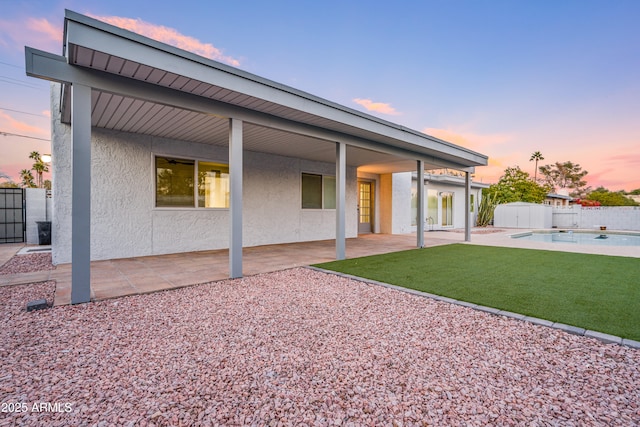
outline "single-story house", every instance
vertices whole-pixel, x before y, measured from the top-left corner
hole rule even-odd
[[[345,240],[366,232],[393,233],[395,191],[394,172],[415,172],[419,177],[425,170],[447,168],[464,173],[466,195],[471,195],[470,175],[476,166],[487,165],[487,156],[479,153],[145,37],[67,10],[64,23],[63,56],[25,47],[27,75],[52,81],[53,262],[72,263],[72,303],[90,301],[90,261],[224,248],[228,248],[230,277],[242,277],[242,247],[270,244],[336,239],[336,259],[345,258]],[[417,246],[423,245],[424,218],[417,218]],[[466,239],[470,239],[470,217],[466,217]],[[418,194],[423,194],[424,180],[417,180]],[[417,206],[424,206],[424,197],[418,197]]]

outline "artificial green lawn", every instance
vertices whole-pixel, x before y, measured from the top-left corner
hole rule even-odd
[[[317,267],[341,272],[460,300],[619,336],[640,341],[640,259],[635,258],[459,244],[448,245],[318,264]]]

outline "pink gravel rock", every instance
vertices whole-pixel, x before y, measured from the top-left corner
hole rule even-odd
[[[52,258],[51,253],[41,253],[39,254],[34,254],[16,255],[0,267],[0,275],[34,272],[40,271],[51,270],[55,269],[55,267],[52,263]]]
[[[0,425],[197,425],[274,425],[343,426],[500,425],[627,426],[640,424],[640,351],[527,323],[306,269],[295,269],[176,290],[27,313],[24,307],[29,300],[52,297],[52,283],[0,288],[0,361],[0,402],[34,403],[60,403],[63,411],[0,413]]]

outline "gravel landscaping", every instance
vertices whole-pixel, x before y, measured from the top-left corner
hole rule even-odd
[[[145,295],[26,313],[24,304],[34,299],[53,297],[53,283],[0,287],[0,361],[0,403],[19,403],[27,412],[0,412],[0,426],[17,425],[142,425],[354,425],[498,425],[627,426],[640,424],[640,351],[494,315],[302,268]]]
[[[52,263],[52,258],[51,253],[37,253],[35,254],[16,255],[9,259],[4,265],[0,266],[0,275],[35,272],[37,271],[52,270],[56,268]]]

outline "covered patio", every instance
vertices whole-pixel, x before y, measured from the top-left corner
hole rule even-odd
[[[356,180],[362,175],[377,176],[386,194],[380,196],[380,217],[391,225],[393,211],[402,213],[410,207],[392,208],[392,180],[384,178],[396,172],[416,171],[421,177],[426,169],[449,168],[465,172],[466,202],[466,240],[470,240],[469,199],[470,175],[476,166],[487,165],[487,156],[220,63],[215,62],[67,10],[65,18],[63,56],[26,47],[26,74],[58,83],[52,86],[54,198],[53,241],[54,263],[71,263],[69,293],[72,304],[101,298],[100,276],[115,277],[103,264],[136,265],[144,258],[152,259],[174,252],[207,254],[213,256],[199,265],[213,275],[204,281],[260,272],[263,261],[252,262],[253,248],[278,243],[314,241],[324,248],[333,247],[322,260],[346,258],[347,243],[357,236]],[[200,163],[224,167],[228,176],[227,203],[220,206],[199,205],[197,184],[191,194],[198,200],[187,209],[158,204],[158,162],[190,161],[197,179]],[[301,173],[335,181],[335,194],[321,192],[323,203],[309,210],[299,203]],[[424,247],[424,182],[418,179],[417,228],[411,247]],[[180,287],[185,274],[155,282],[155,286]],[[130,288],[132,280],[112,280],[112,287]],[[131,261],[107,261],[127,257]],[[385,232],[381,225],[374,232]],[[140,282],[140,289],[151,285]],[[285,171],[293,163],[296,169]],[[225,260],[218,262],[215,253]]]

